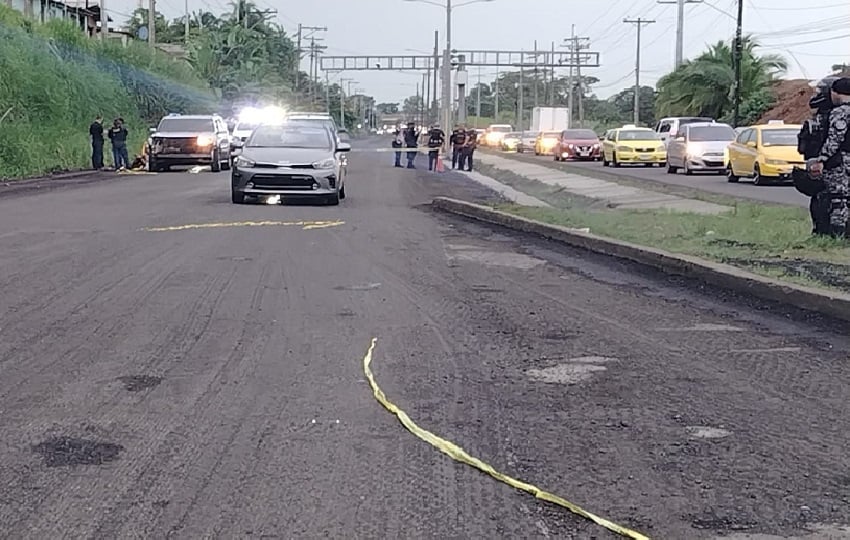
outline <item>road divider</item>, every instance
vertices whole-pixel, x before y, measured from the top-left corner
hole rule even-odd
[[[173,226],[157,227],[149,227],[141,229],[146,232],[165,232],[200,229],[239,227],[287,226],[301,226],[303,230],[308,230],[321,229],[340,226],[346,223],[337,219],[336,221],[258,221],[226,222],[195,224],[190,224]]]
[[[512,230],[527,233],[575,247],[652,267],[666,273],[695,279],[711,285],[781,304],[818,313],[850,322],[850,294],[800,285],[763,276],[723,263],[717,263],[693,256],[673,253],[545,223],[497,210],[490,207],[449,198],[440,197],[433,200],[432,205],[437,210],[475,220],[501,226]]]
[[[371,368],[372,356],[377,343],[377,338],[373,338],[363,360],[363,370],[372,390],[374,397],[383,407],[396,416],[405,428],[417,437],[431,445],[454,460],[471,466],[505,484],[533,495],[537,498],[560,506],[613,532],[625,537],[637,540],[650,540],[647,536],[598,516],[565,499],[545,491],[534,485],[515,479],[496,470],[488,464],[468,454],[463,448],[420,427],[401,409],[390,401],[377,383]]]

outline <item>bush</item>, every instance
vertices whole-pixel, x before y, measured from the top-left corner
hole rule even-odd
[[[147,135],[147,127],[168,112],[212,112],[215,102],[206,84],[194,74],[190,66],[138,43],[127,46],[88,38],[72,25],[61,21],[38,25],[5,6],[0,6],[0,129],[0,178],[14,178],[82,167],[89,163],[90,153],[88,126],[97,114],[102,114],[108,123],[114,117],[123,116],[130,131],[131,149],[140,148]]]

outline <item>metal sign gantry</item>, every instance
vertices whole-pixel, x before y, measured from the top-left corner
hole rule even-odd
[[[543,50],[531,51],[489,50],[452,50],[453,64],[462,58],[461,64],[467,67],[517,67],[558,68],[581,67],[587,68],[600,67],[600,53],[587,51],[547,51]],[[415,55],[376,55],[372,56],[352,55],[348,56],[321,56],[321,69],[325,71],[404,71],[415,70],[428,71],[434,69],[436,61],[433,56]]]

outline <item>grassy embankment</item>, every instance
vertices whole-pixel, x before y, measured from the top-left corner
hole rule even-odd
[[[595,234],[642,245],[727,263],[762,274],[812,286],[822,286],[850,292],[850,243],[829,238],[812,237],[808,209],[736,200],[725,197],[714,202],[731,205],[731,211],[717,215],[681,213],[658,210],[636,210],[609,208],[602,202],[572,195],[557,188],[482,164],[480,172],[550,204],[553,208],[535,208],[509,204],[501,205],[499,209],[539,221],[572,228],[588,228]],[[711,201],[711,195],[701,197]]]
[[[0,4],[0,178],[10,179],[87,167],[90,161],[88,126],[99,112],[108,121],[119,116],[124,118],[131,135],[131,149],[140,148],[147,135],[147,128],[166,112],[189,112],[213,109],[215,101],[205,82],[195,76],[189,65],[139,43],[130,42],[129,46],[87,38],[78,28],[60,21],[53,21],[43,25],[24,18],[20,13]]]

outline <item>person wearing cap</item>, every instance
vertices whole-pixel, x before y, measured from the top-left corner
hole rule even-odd
[[[473,170],[473,156],[478,144],[478,134],[476,130],[472,129],[468,129],[465,133],[465,142],[462,148],[460,159],[460,169],[463,170],[466,165],[466,170],[470,172]]]
[[[416,129],[416,124],[413,122],[408,122],[406,130],[404,132],[404,139],[406,147],[414,149],[413,151],[407,151],[407,169],[415,169],[415,161],[420,133]]]
[[[445,133],[440,129],[439,125],[434,124],[428,132],[428,140],[427,144],[429,148],[429,171],[436,169],[436,163],[439,158],[440,151],[445,141]]]
[[[850,78],[844,77],[833,81],[831,96],[834,107],[830,113],[827,136],[816,162],[809,168],[812,175],[822,176],[830,202],[830,214],[829,234],[836,237],[847,237],[850,218],[850,171],[850,137],[848,137],[848,125],[850,125]]]
[[[457,169],[460,164],[463,147],[466,141],[466,133],[463,126],[457,125],[450,136],[450,143],[452,147],[452,168]]]
[[[834,107],[831,95],[832,84],[839,77],[829,76],[819,81],[815,86],[815,92],[809,101],[809,107],[814,111],[812,117],[804,122],[798,135],[798,151],[806,161],[806,170],[795,169],[793,176],[796,189],[811,199],[809,207],[813,226],[813,235],[819,235],[829,234],[829,214],[830,202],[826,192],[826,186],[821,178],[814,178],[809,174],[808,170],[813,164],[817,163],[821,150],[826,139],[830,113]]]

